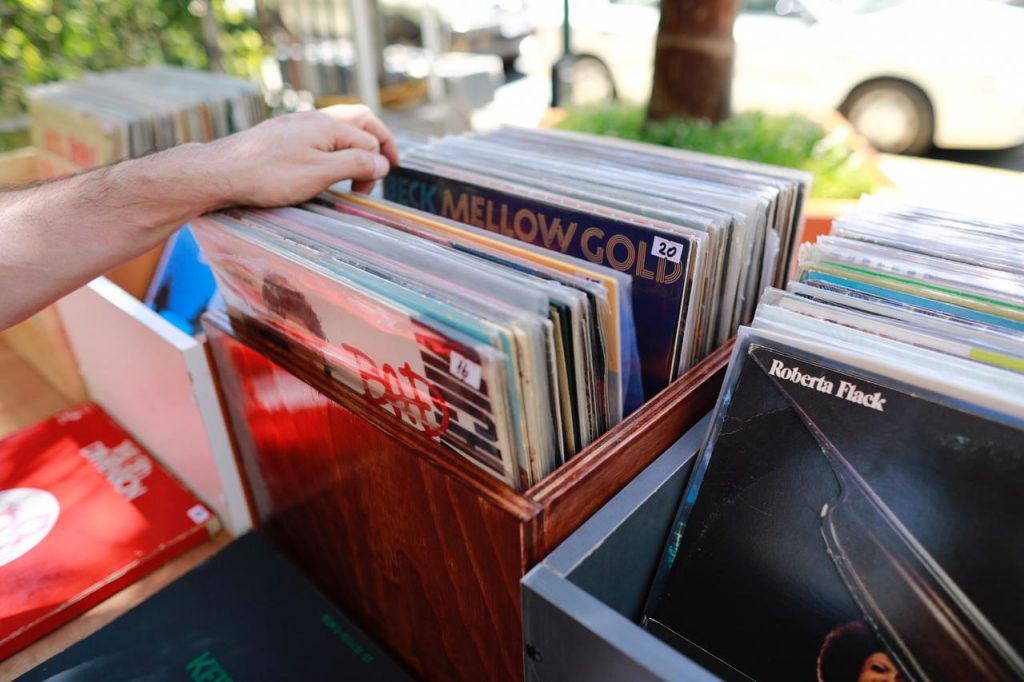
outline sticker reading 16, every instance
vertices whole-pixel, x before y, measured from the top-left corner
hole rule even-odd
[[[450,373],[471,387],[475,390],[479,390],[481,385],[481,369],[480,365],[466,358],[454,350],[450,354],[450,365],[449,369]]]
[[[656,257],[676,263],[680,262],[683,250],[682,245],[678,243],[666,240],[660,237],[655,237],[652,244],[652,252]]]

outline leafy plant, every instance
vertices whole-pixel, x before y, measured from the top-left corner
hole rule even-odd
[[[207,53],[202,41],[201,16],[212,9],[220,29],[218,40],[225,68],[229,73],[249,77],[257,73],[263,51],[262,41],[251,20],[240,11],[227,6],[223,0],[38,0],[0,0],[0,118],[15,116],[24,111],[26,86],[52,81],[77,77],[86,72],[156,63],[164,63],[199,68],[208,67]]]
[[[569,108],[559,128],[610,136],[806,170],[814,175],[813,196],[827,198],[856,198],[872,189],[873,181],[864,153],[851,146],[840,136],[829,136],[821,125],[800,116],[775,116],[757,112],[739,113],[717,125],[702,120],[674,119],[648,123],[643,109],[631,107]]]

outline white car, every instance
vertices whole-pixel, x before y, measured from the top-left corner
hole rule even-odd
[[[947,148],[998,149],[1024,143],[1024,10],[988,0],[740,0],[743,7],[733,27],[736,46],[732,102],[735,110],[753,109],[818,116],[838,108],[877,149],[893,152],[919,153],[934,145]],[[645,105],[649,96],[659,15],[659,0],[571,0],[572,49],[577,59],[571,78],[574,103],[597,103],[617,100]],[[523,44],[523,66],[531,72],[549,71],[562,52],[559,3],[540,0],[533,17],[537,33]]]

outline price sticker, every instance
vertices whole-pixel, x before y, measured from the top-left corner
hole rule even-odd
[[[194,523],[199,524],[204,523],[210,519],[212,515],[211,515],[210,511],[203,506],[197,504],[187,510],[186,514]]]
[[[683,247],[681,244],[664,239],[660,237],[655,237],[652,246],[652,252],[656,257],[670,261],[674,263],[679,263],[681,259],[683,251]]]
[[[475,390],[479,390],[481,383],[481,369],[480,365],[466,358],[457,352],[453,350],[450,354],[450,366],[449,370],[451,374]]]

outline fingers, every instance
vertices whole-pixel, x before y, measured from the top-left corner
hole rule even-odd
[[[399,162],[398,146],[389,130],[369,108],[362,105],[337,105],[318,110],[322,113],[336,120],[362,130],[371,135],[378,141],[380,153],[386,157],[392,166],[397,166]]]
[[[326,118],[327,124],[326,133],[329,137],[324,148],[329,151],[337,151],[352,148],[362,149],[374,153],[380,153],[380,141],[373,135],[359,128],[333,118]]]
[[[380,142],[380,151],[388,160],[393,166],[399,166],[399,161],[398,146],[387,127],[372,113],[369,113],[362,122],[362,128],[377,138]]]
[[[353,181],[352,186],[352,191],[357,193],[370,194],[375,186],[375,181]]]
[[[351,148],[332,152],[326,155],[328,166],[327,171],[329,178],[327,185],[332,184],[341,180],[349,179],[353,180],[353,189],[358,192],[368,192],[372,189],[375,180],[383,178],[391,168],[386,156],[363,149]]]

